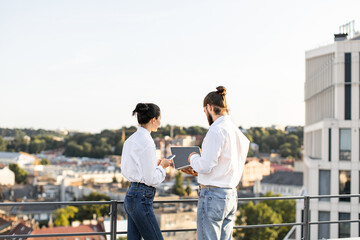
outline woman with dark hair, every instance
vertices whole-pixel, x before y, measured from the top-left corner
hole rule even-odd
[[[165,168],[169,167],[171,160],[165,159],[157,160],[155,144],[150,134],[152,131],[156,131],[160,125],[161,116],[160,109],[157,105],[150,103],[138,103],[132,115],[136,115],[139,125],[138,130],[126,140],[123,147],[121,169],[124,176],[131,184],[127,192],[124,203],[124,207],[128,217],[128,223],[127,236],[128,240],[140,240],[142,236],[145,240],[152,239],[163,239],[162,235],[153,210],[153,201],[155,194],[157,185],[164,181],[166,175]]]

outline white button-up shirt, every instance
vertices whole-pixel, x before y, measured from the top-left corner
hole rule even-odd
[[[151,136],[149,131],[142,127],[138,127],[137,131],[128,138],[124,143],[122,155],[121,166],[122,173],[127,180],[131,182],[138,182],[143,183],[149,186],[155,187],[165,180],[166,172],[162,166],[157,166],[156,148],[154,141]]]
[[[198,174],[198,183],[205,185],[209,185],[226,188],[235,188],[239,183],[241,178],[249,148],[249,141],[243,133],[233,123],[228,115],[226,115],[218,118],[210,127],[208,132],[203,140],[201,156],[197,154],[192,156],[190,159],[191,166]]]

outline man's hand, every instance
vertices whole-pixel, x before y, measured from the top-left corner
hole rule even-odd
[[[181,171],[187,174],[194,176],[198,176],[198,173],[191,168],[193,167],[188,167],[181,170]]]
[[[199,153],[193,152],[189,155],[188,160],[189,164],[190,162],[190,158],[194,155]]]

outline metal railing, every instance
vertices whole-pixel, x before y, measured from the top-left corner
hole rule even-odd
[[[12,235],[0,235],[0,239],[10,239],[48,237],[59,237],[82,236],[99,236],[110,235],[111,240],[116,240],[116,236],[119,234],[126,234],[126,231],[117,231],[117,217],[118,213],[117,209],[119,204],[123,204],[124,201],[111,200],[113,201],[93,201],[61,202],[18,202],[0,203],[0,207],[12,207],[17,206],[56,205],[66,206],[70,205],[74,206],[79,205],[110,205],[110,232],[73,233],[55,234],[34,234]],[[360,222],[360,219],[349,220],[327,221],[310,222],[310,199],[331,198],[351,198],[355,197],[359,198],[360,194],[350,194],[348,195],[331,195],[309,196],[272,197],[238,198],[238,202],[274,200],[304,200],[304,216],[302,222],[271,224],[246,225],[234,226],[234,229],[264,228],[269,227],[298,226],[303,226],[302,235],[304,240],[310,240],[310,226],[313,225],[324,224],[347,223]],[[154,203],[159,203],[163,204],[168,203],[197,203],[199,199],[181,199],[177,200],[155,200]],[[188,228],[186,229],[176,229],[160,230],[163,232],[179,232],[196,231],[196,228]]]

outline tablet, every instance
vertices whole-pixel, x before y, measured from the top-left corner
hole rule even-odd
[[[173,159],[174,168],[180,170],[182,169],[190,166],[190,163],[188,162],[188,158],[191,153],[194,152],[200,154],[200,148],[198,147],[170,147],[171,151],[171,154],[176,156]]]

